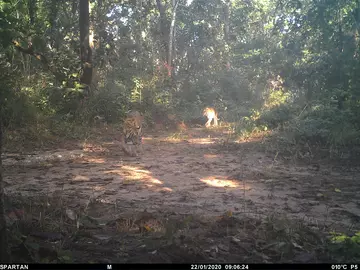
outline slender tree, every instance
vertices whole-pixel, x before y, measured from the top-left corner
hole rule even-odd
[[[80,78],[80,82],[90,87],[92,80],[93,73],[92,58],[92,50],[90,42],[90,20],[89,15],[90,13],[89,0],[80,0],[79,11],[79,17],[80,39],[80,57],[82,65],[82,74]]]
[[[0,262],[4,263],[5,262],[9,262],[11,261],[9,249],[8,245],[7,230],[5,215],[4,196],[4,187],[3,176],[2,159],[1,154],[2,156],[3,134],[2,115],[0,115]],[[3,96],[0,88],[0,105],[3,104]],[[1,110],[2,106],[0,106]]]
[[[175,38],[175,28],[176,16],[176,12],[179,2],[179,0],[172,0],[172,15],[170,28],[169,35],[168,55],[168,66],[169,70],[168,74],[170,75],[173,73],[170,71],[175,69],[172,69],[172,53],[174,48],[173,43],[173,42]]]

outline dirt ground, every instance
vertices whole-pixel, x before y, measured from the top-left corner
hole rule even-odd
[[[360,231],[360,170],[356,168],[346,168],[319,162],[315,164],[299,165],[283,161],[279,156],[263,151],[261,140],[223,144],[223,132],[212,132],[202,129],[189,129],[178,139],[171,139],[168,134],[148,134],[144,139],[144,151],[142,157],[127,157],[110,135],[101,140],[84,143],[75,147],[23,154],[7,152],[3,155],[5,190],[11,204],[8,208],[8,221],[12,224],[26,224],[20,226],[20,232],[28,237],[24,243],[27,257],[20,255],[28,261],[81,262],[259,262],[323,262],[336,260],[323,244],[330,231],[344,232],[350,235]],[[15,244],[13,253],[19,252],[19,246]]]

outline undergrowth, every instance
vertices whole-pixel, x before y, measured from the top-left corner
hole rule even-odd
[[[270,109],[266,109],[262,111],[253,110],[249,116],[243,117],[237,123],[233,124],[234,131],[239,139],[247,139],[260,134],[269,135],[271,130],[271,136],[272,142],[276,144],[282,153],[289,154],[297,153],[298,158],[314,156],[321,154],[333,158],[357,158],[360,153],[360,123],[354,111],[346,110],[340,110],[332,105],[316,104],[309,106],[300,107],[292,104],[281,104]]]
[[[12,232],[10,242],[13,257],[19,262],[65,263],[78,262],[104,262],[104,258],[101,253],[107,251],[107,257],[113,256],[112,262],[124,262],[131,261],[131,256],[137,257],[157,249],[158,262],[182,262],[194,259],[210,262],[214,261],[212,248],[217,247],[217,261],[222,262],[231,258],[238,261],[250,262],[285,263],[354,262],[359,261],[360,232],[352,236],[328,231],[324,228],[316,227],[310,227],[302,221],[292,221],[278,214],[269,214],[265,219],[245,217],[241,214],[223,215],[218,218],[176,215],[170,219],[158,214],[148,214],[147,218],[151,223],[144,221],[141,213],[135,213],[131,216],[123,216],[113,212],[112,218],[103,219],[102,213],[116,211],[113,206],[94,201],[89,201],[80,208],[72,209],[64,197],[54,197],[18,198],[14,196],[11,200],[11,207],[7,212],[8,223]],[[111,255],[121,243],[122,248],[121,254]],[[178,257],[167,258],[169,247]],[[143,246],[141,249],[132,250],[134,246]],[[96,209],[102,209],[101,215]],[[116,235],[121,233],[122,237]]]
[[[58,146],[59,143],[68,143],[71,141],[75,142],[87,139],[92,136],[92,129],[87,125],[81,125],[74,123],[63,121],[54,121],[54,120],[49,123],[49,121],[39,122],[30,125],[25,125],[21,128],[14,129],[10,128],[7,129],[4,134],[4,147],[5,151],[15,152],[25,150],[23,149],[32,150]]]

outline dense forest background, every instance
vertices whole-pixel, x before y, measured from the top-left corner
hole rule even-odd
[[[45,0],[11,1],[0,2],[1,45],[0,50],[1,95],[2,100],[1,113],[7,141],[26,137],[36,141],[53,136],[79,136],[74,130],[80,126],[88,126],[98,114],[109,123],[117,123],[131,107],[145,112],[148,124],[153,124],[161,115],[175,114],[178,120],[191,121],[206,106],[216,106],[222,121],[233,122],[237,134],[244,135],[266,130],[285,131],[284,143],[320,144],[334,154],[342,153],[348,145],[353,149],[359,143],[360,119],[360,67],[359,56],[360,2],[355,0],[264,1],[260,0],[238,1],[221,0],[123,1],[100,0],[94,1],[65,1]]]

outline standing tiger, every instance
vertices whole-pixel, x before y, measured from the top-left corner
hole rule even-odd
[[[141,152],[142,150],[142,127],[144,119],[143,115],[137,111],[129,111],[123,124],[123,132],[121,140],[122,146],[124,151],[128,154],[132,156],[137,156],[137,150],[133,151],[128,149],[127,146],[130,142],[134,145],[135,148],[139,148]]]
[[[203,111],[203,116],[207,117],[208,121],[206,122],[205,127],[210,127],[211,125],[212,120],[214,120],[214,126],[218,126],[218,115],[214,108],[210,107],[206,107]]]

